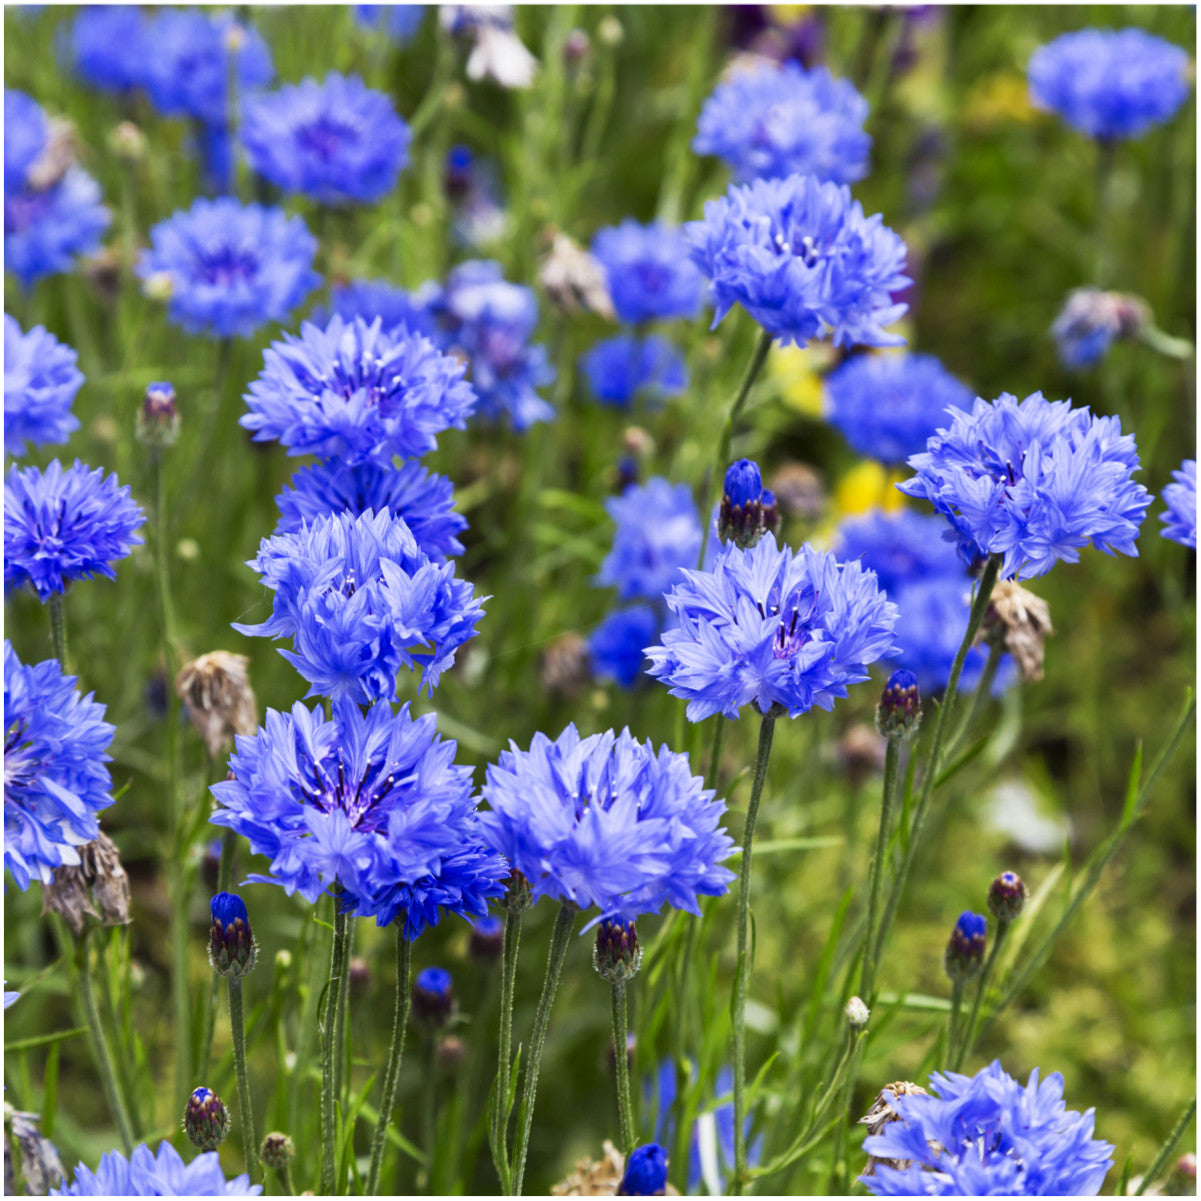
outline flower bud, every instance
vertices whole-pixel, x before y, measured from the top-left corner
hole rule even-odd
[[[183,1121],[183,1127],[189,1140],[202,1151],[214,1151],[226,1138],[230,1125],[230,1118],[223,1101],[208,1087],[198,1087],[191,1093],[186,1106]]]
[[[492,963],[502,954],[504,945],[504,923],[495,916],[488,915],[478,919],[472,929],[469,944],[469,952],[472,958],[483,963]]]
[[[278,1131],[267,1134],[261,1144],[259,1155],[262,1162],[267,1166],[276,1170],[286,1169],[294,1157],[295,1151],[293,1142],[287,1134]]]
[[[241,898],[235,894],[219,892],[211,900],[210,963],[221,976],[239,978],[249,974],[255,965],[257,951],[246,907]]]
[[[878,731],[889,740],[906,741],[912,738],[919,729],[921,721],[921,703],[916,674],[906,669],[898,669],[891,674],[883,692],[877,708],[876,723]]]
[[[136,417],[135,436],[141,444],[152,450],[159,450],[172,446],[177,441],[180,430],[180,418],[176,404],[176,393],[170,382],[152,382],[146,388],[142,404]]]
[[[146,157],[147,141],[141,129],[131,121],[125,120],[117,124],[108,134],[108,146],[114,157],[125,163],[134,164],[142,161]]]
[[[1188,1152],[1179,1157],[1164,1186],[1165,1195],[1192,1196],[1197,1196],[1197,1165],[1195,1153]]]
[[[615,47],[621,43],[624,38],[624,29],[620,21],[611,14],[602,18],[597,27],[597,35],[602,43],[610,47]]]
[[[474,181],[473,167],[475,158],[468,146],[455,144],[448,152],[444,169],[443,184],[448,198],[455,202],[463,200],[471,191]]]
[[[560,696],[569,700],[577,698],[591,677],[591,660],[587,642],[577,634],[568,631],[557,638],[547,646],[541,658],[540,679],[543,691],[550,696]]]
[[[872,1136],[880,1134],[891,1123],[902,1119],[892,1103],[899,1097],[916,1095],[928,1095],[924,1087],[905,1081],[899,1081],[890,1084],[880,1091],[866,1114],[858,1122],[867,1126],[867,1133]],[[913,1161],[869,1156],[863,1175],[872,1175],[877,1164],[904,1171]]]
[[[982,970],[986,945],[987,922],[983,916],[965,910],[960,916],[953,930],[945,952],[944,965],[947,976],[955,983],[961,983],[976,977]]]
[[[454,1035],[447,1035],[439,1041],[437,1049],[437,1061],[440,1068],[448,1074],[454,1074],[462,1064],[465,1057],[466,1049],[462,1039]]]
[[[531,887],[527,878],[518,869],[513,869],[507,879],[507,889],[502,901],[503,905],[510,912],[516,914],[526,911],[532,904]]]
[[[626,1162],[624,1173],[616,1196],[665,1196],[667,1180],[667,1157],[663,1148],[657,1143],[650,1143],[631,1152]]]
[[[870,1010],[860,997],[854,995],[848,1002],[844,1010],[848,1023],[854,1031],[861,1030],[866,1026],[870,1017]]]
[[[594,967],[601,977],[612,984],[623,983],[633,978],[640,968],[642,952],[638,943],[635,922],[623,922],[619,919],[613,922],[602,920],[598,927],[593,958]]]
[[[568,34],[563,45],[563,52],[564,60],[569,69],[577,69],[587,61],[591,54],[591,42],[586,32],[579,28],[573,28]]]
[[[988,907],[995,918],[1000,922],[1011,922],[1019,916],[1024,906],[1027,896],[1027,889],[1021,878],[1014,871],[1005,871],[998,875],[991,884],[988,896]]]
[[[454,1011],[454,998],[451,974],[443,968],[431,967],[423,970],[418,974],[412,992],[412,1005],[415,1018],[424,1025],[434,1028],[445,1026],[449,1021]]]
[[[371,972],[366,959],[356,956],[349,959],[349,986],[351,998],[359,998],[366,994],[370,986],[371,980]]]
[[[169,271],[160,271],[151,274],[143,279],[142,286],[143,294],[150,300],[165,303],[171,299],[174,291],[174,277]]]
[[[756,545],[767,527],[764,520],[762,477],[758,465],[751,460],[741,459],[730,466],[725,475],[724,490],[719,512],[718,533],[723,542],[733,542],[747,549]],[[774,522],[778,522],[778,512],[775,505],[775,498],[769,493],[770,509]]]

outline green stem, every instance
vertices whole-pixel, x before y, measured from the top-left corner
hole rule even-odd
[[[860,989],[860,996],[870,1008],[874,1001],[875,974],[877,963],[874,939],[879,913],[880,893],[888,838],[899,773],[900,739],[887,739],[884,768],[880,819],[875,851],[871,867],[868,917]]]
[[[508,1155],[508,1128],[511,1109],[510,1090],[512,1026],[517,963],[521,929],[521,913],[510,909],[506,915],[503,938],[503,962],[498,1063],[492,1118],[492,1148],[493,1158],[503,1190],[507,1193],[510,1187],[510,1171]]]
[[[425,1157],[423,1177],[418,1184],[427,1191],[432,1193],[432,1187],[436,1140],[437,1091],[438,1075],[437,1052],[437,1033],[431,1029],[426,1031],[426,1058],[424,1076],[424,1102],[422,1106],[423,1116],[423,1146]]]
[[[716,789],[727,720],[722,714],[718,714],[715,719],[716,723],[712,739],[706,783]]]
[[[626,987],[626,982],[613,982],[612,987],[612,1014],[618,1107],[621,1137],[621,1148],[626,1156],[632,1152],[636,1144],[630,1089],[627,1044],[628,1021]]]
[[[738,907],[738,947],[733,1009],[733,1072],[735,1163],[734,1174],[730,1183],[732,1195],[740,1195],[747,1180],[747,1168],[745,1076],[745,1011],[750,972],[749,927],[752,848],[756,819],[771,750],[776,717],[774,710],[762,715],[754,776],[743,836]]]
[[[257,1183],[261,1178],[261,1169],[258,1158],[258,1144],[255,1138],[252,1104],[246,1064],[242,987],[242,978],[230,976],[228,980],[228,986],[232,1042],[241,1120],[244,1160],[252,1182]]]
[[[523,1076],[522,1100],[519,1112],[519,1132],[512,1172],[512,1195],[521,1195],[542,1055],[551,1010],[577,909],[571,903],[563,903],[552,934],[547,970],[532,1030],[529,1052]]]
[[[336,1134],[337,1124],[335,1098],[339,1095],[338,1082],[341,1074],[336,1028],[338,1024],[337,1012],[342,994],[341,982],[347,972],[349,939],[346,934],[350,916],[342,909],[340,891],[334,896],[335,918],[330,974],[323,1017],[322,1058],[322,1133],[323,1141],[322,1192],[330,1195],[334,1192],[336,1165]]]
[[[282,1164],[274,1169],[277,1175],[284,1194],[290,1196],[295,1195],[290,1176],[290,1170],[286,1164]]]
[[[1144,1195],[1148,1187],[1156,1180],[1176,1148],[1184,1132],[1195,1115],[1197,1103],[1195,1096],[1184,1111],[1173,1130],[1143,1177],[1133,1195],[1138,1196]]]
[[[1168,357],[1184,361],[1193,357],[1195,350],[1194,344],[1187,339],[1173,336],[1153,325],[1146,325],[1139,330],[1136,337],[1153,350]]]
[[[951,1047],[948,1058],[951,1070],[956,1072],[960,1071],[964,1059],[970,1051],[975,1040],[975,1033],[981,1003],[989,984],[996,963],[1009,929],[1011,922],[998,919],[997,932],[977,985],[967,1023],[957,1047]]]
[[[761,330],[751,357],[744,372],[738,391],[727,415],[720,438],[714,473],[708,485],[708,494],[702,514],[702,523],[704,530],[698,563],[698,568],[703,565],[708,543],[710,522],[709,517],[724,481],[724,474],[729,464],[728,459],[734,425],[765,362],[772,345],[772,335],[765,330]]]
[[[1095,208],[1096,280],[1097,287],[1104,287],[1109,276],[1111,259],[1110,250],[1111,221],[1113,209],[1113,189],[1115,154],[1116,145],[1113,139],[1099,138],[1097,142],[1097,153],[1096,204]]]
[[[52,593],[47,603],[49,614],[51,630],[51,639],[54,655],[61,665],[64,674],[68,673],[67,652],[67,644],[63,606],[63,595],[59,593]]]
[[[387,1130],[391,1123],[395,1100],[395,1092],[401,1064],[410,1002],[411,942],[404,937],[404,922],[398,918],[396,922],[396,986],[393,1027],[377,1124],[373,1139],[366,1195],[376,1195],[386,1144]]]

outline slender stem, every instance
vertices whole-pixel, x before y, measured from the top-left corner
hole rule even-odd
[[[508,1129],[511,1107],[509,1094],[513,1011],[518,953],[521,930],[521,913],[510,909],[506,915],[503,938],[503,963],[498,1062],[492,1119],[492,1146],[493,1158],[503,1190],[508,1193],[510,1185],[510,1172],[508,1155]]]
[[[738,948],[733,1008],[733,1069],[735,1168],[730,1184],[732,1195],[740,1195],[747,1180],[746,1111],[745,1086],[745,1011],[751,964],[749,928],[752,846],[756,819],[772,745],[776,714],[770,711],[762,716],[754,776],[744,831],[741,857],[738,914]]]
[[[953,1055],[959,1026],[964,985],[962,980],[953,981],[950,1016],[948,1026],[947,1057],[949,1062]]]
[[[715,719],[716,724],[714,729],[706,781],[710,786],[716,789],[727,720],[722,714],[718,714]]]
[[[279,1179],[282,1190],[285,1195],[291,1196],[295,1195],[290,1176],[290,1171],[287,1164],[282,1164],[274,1169]]]
[[[1096,272],[1096,285],[1103,288],[1110,273],[1111,252],[1110,241],[1113,204],[1113,182],[1116,144],[1112,138],[1098,138],[1097,143],[1097,169],[1095,214]]]
[[[737,393],[726,418],[719,443],[714,472],[708,486],[708,496],[702,513],[703,537],[697,567],[703,565],[708,544],[711,510],[724,480],[724,474],[729,464],[730,445],[735,422],[745,404],[751,390],[765,363],[773,341],[772,336],[768,331],[761,330],[755,348],[745,370]]]
[[[626,982],[614,982],[612,986],[612,1014],[618,1106],[622,1150],[627,1157],[633,1150],[636,1143],[630,1089],[627,1044],[628,1021],[626,987]]]
[[[424,1076],[424,1096],[422,1108],[423,1148],[425,1155],[423,1179],[418,1182],[427,1192],[433,1193],[433,1181],[437,1123],[436,1119],[438,1098],[437,1093],[438,1074],[437,1053],[438,1040],[436,1030],[426,1030],[426,1052]]]
[[[1184,1111],[1150,1167],[1144,1175],[1133,1195],[1138,1196],[1144,1195],[1147,1189],[1158,1177],[1168,1160],[1174,1152],[1184,1132],[1195,1115],[1197,1104],[1195,1096]]]
[[[404,921],[399,919],[395,922],[397,939],[396,956],[396,986],[393,1027],[377,1124],[373,1139],[370,1164],[365,1195],[376,1195],[386,1144],[387,1130],[391,1123],[397,1082],[402,1059],[410,1002],[411,942],[404,937]]]
[[[322,1192],[332,1194],[334,1190],[336,1167],[336,1121],[335,1098],[338,1094],[337,1079],[340,1075],[336,1029],[338,1023],[337,1012],[342,994],[341,981],[347,970],[349,940],[347,934],[349,915],[342,909],[340,892],[334,896],[335,918],[330,974],[323,1017],[322,1060],[322,1123],[323,1145]]]
[[[246,1064],[242,987],[241,978],[231,976],[228,980],[228,986],[232,1042],[241,1120],[244,1160],[252,1182],[257,1183],[261,1178],[261,1169],[258,1158],[258,1144],[255,1138],[252,1104]]]
[[[63,609],[63,597],[61,593],[52,593],[47,603],[51,628],[51,638],[54,656],[59,662],[64,673],[68,672],[67,655],[67,645],[64,614]]]
[[[129,1114],[117,1083],[117,1077],[109,1046],[102,1027],[91,980],[87,942],[89,932],[86,927],[76,940],[74,960],[77,989],[90,1035],[93,1051],[109,1103],[115,1117],[121,1141],[127,1155],[131,1152],[136,1140]]]
[[[529,1054],[523,1075],[522,1099],[519,1114],[519,1132],[512,1172],[512,1195],[521,1195],[522,1185],[532,1124],[540,1066],[550,1014],[577,909],[571,903],[563,903],[552,934],[547,970],[531,1036]]]
[[[974,726],[976,720],[991,696],[992,688],[1004,649],[999,643],[991,643],[985,666],[974,690],[968,712],[948,747],[946,754],[948,760],[952,759]]]
[[[874,937],[879,913],[880,893],[884,862],[899,772],[900,740],[891,738],[887,740],[884,767],[880,821],[875,850],[870,873],[869,909],[860,987],[860,995],[869,1008],[872,1004],[877,962],[875,951]]]
[[[1011,922],[998,919],[997,932],[977,985],[968,1020],[957,1047],[951,1047],[948,1059],[952,1071],[958,1072],[975,1039],[976,1026],[982,999],[986,992],[997,960],[1009,929]]]

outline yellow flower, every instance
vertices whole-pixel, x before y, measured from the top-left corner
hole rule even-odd
[[[794,411],[808,417],[819,418],[823,417],[823,377],[835,358],[834,348],[825,343],[816,343],[804,348],[795,346],[775,347],[768,359],[768,373],[785,404]]]
[[[874,509],[881,509],[887,512],[896,512],[905,506],[905,497],[894,486],[910,476],[908,471],[887,471],[883,465],[875,461],[865,460],[850,469],[836,484],[834,490],[834,508],[836,519],[840,521],[846,517],[862,514]]]

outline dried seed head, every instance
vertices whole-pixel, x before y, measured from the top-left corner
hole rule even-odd
[[[185,664],[176,677],[175,688],[204,743],[211,759],[216,760],[229,748],[235,734],[254,735],[257,727],[257,701],[248,676],[248,660],[246,656],[223,651],[213,651]]]
[[[781,510],[785,513],[809,520],[815,520],[823,514],[827,499],[821,477],[813,467],[800,462],[788,462],[781,465],[769,480],[769,488],[775,495]]]
[[[906,1081],[899,1081],[888,1085],[880,1092],[866,1114],[858,1122],[866,1125],[868,1135],[878,1135],[890,1123],[901,1119],[891,1103],[896,1097],[912,1095],[928,1095],[926,1090],[920,1086]],[[872,1175],[877,1164],[904,1170],[912,1165],[911,1160],[880,1159],[870,1155],[863,1175]]]
[[[873,728],[863,723],[857,723],[848,729],[839,741],[837,748],[838,757],[853,787],[858,788],[871,776],[883,771],[886,749],[886,740]]]
[[[574,313],[580,310],[589,311],[608,320],[616,320],[604,268],[592,255],[564,233],[556,230],[549,233],[550,248],[539,264],[538,279],[550,302],[563,313]]]
[[[56,869],[51,884],[43,890],[43,914],[56,911],[65,919],[77,937],[83,932],[86,917],[92,917],[107,926],[129,925],[130,890],[127,876],[121,864],[116,846],[103,832],[96,839],[78,849],[79,864]]]
[[[549,696],[559,696],[569,700],[577,698],[591,678],[591,660],[587,642],[577,634],[568,632],[558,637],[546,647],[541,658],[540,678],[543,691]]]
[[[995,585],[977,641],[1000,646],[1012,655],[1025,682],[1037,682],[1043,678],[1044,648],[1045,637],[1053,633],[1048,603],[1013,580],[1001,580]]]

